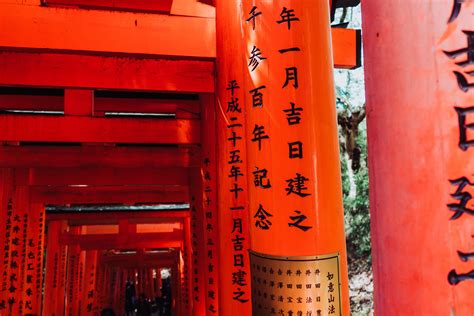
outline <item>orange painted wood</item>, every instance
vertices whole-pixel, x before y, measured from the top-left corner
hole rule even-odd
[[[5,301],[5,309],[7,305],[6,303],[8,299],[9,276],[7,272],[9,268],[9,259],[11,255],[11,244],[12,226],[10,222],[13,220],[12,202],[13,194],[13,172],[9,169],[0,169],[0,227],[4,227],[0,231],[0,250],[0,256],[1,260],[0,267],[0,301],[3,305]]]
[[[61,205],[68,204],[127,204],[132,205],[136,204],[169,203],[184,203],[189,201],[189,197],[187,187],[174,187],[168,188],[161,186],[112,186],[100,187],[95,186],[91,187],[35,187],[31,188],[31,200],[51,204]]]
[[[122,168],[135,168],[146,166],[150,168],[177,167],[189,167],[196,166],[200,161],[200,156],[198,148],[194,147],[181,148],[151,147],[84,146],[65,147],[57,146],[28,146],[0,146],[0,166],[16,168],[29,167],[78,168],[85,167],[98,167],[102,166]]]
[[[79,267],[80,256],[81,250],[78,244],[74,245],[68,246],[67,251],[67,268],[66,297],[65,310],[67,315],[77,315],[77,310],[74,309],[77,305],[77,299]],[[79,236],[81,233],[82,228],[79,226],[69,227],[69,234]]]
[[[16,276],[16,279],[9,280],[8,287],[9,288],[8,299],[13,300],[14,304],[7,304],[7,309],[8,315],[20,315],[20,301],[22,301],[23,295],[25,268],[24,262],[22,262],[22,254],[24,247],[26,247],[25,241],[27,238],[28,212],[29,204],[28,188],[25,186],[16,186],[14,191],[13,204],[11,244],[10,249],[9,267],[6,273],[10,276]],[[11,287],[13,291],[9,291]]]
[[[198,127],[199,121],[191,120],[151,119],[107,118],[68,116],[26,115],[0,115],[0,123],[3,127],[0,131],[0,141],[47,142],[77,142],[130,143],[153,144],[195,144],[199,142],[199,131]]]
[[[183,220],[184,240],[185,240],[183,253],[184,255],[184,276],[185,284],[184,282],[185,290],[185,300],[188,312],[187,316],[188,315],[193,316],[193,281],[192,266],[193,268],[192,259],[192,235],[191,218],[187,218]]]
[[[362,52],[361,47],[362,43],[361,36],[361,30],[351,29],[335,28],[331,28],[332,38],[333,55],[334,63],[334,67],[341,69],[353,69],[357,68],[361,66],[361,58]]]
[[[48,225],[48,232],[46,240],[46,267],[45,271],[44,294],[43,309],[44,315],[52,315],[57,313],[57,304],[61,297],[59,291],[60,276],[59,273],[61,261],[61,255],[60,246],[57,241],[60,235],[62,225],[61,221],[51,221]]]
[[[81,315],[81,308],[83,304],[84,277],[85,263],[85,257],[86,251],[81,250],[78,256],[77,267],[77,271],[74,278],[75,284],[73,295],[73,315]]]
[[[51,6],[57,5],[64,6],[95,8],[105,9],[114,10],[112,9],[121,10],[128,10],[137,11],[154,12],[169,13],[170,11],[173,0],[152,1],[140,0],[131,1],[121,0],[44,0],[44,4]]]
[[[398,4],[371,0],[364,0],[362,7],[363,18],[367,108],[367,121],[372,249],[374,278],[375,315],[470,315],[474,309],[474,288],[472,278],[465,280],[455,275],[471,273],[474,261],[459,254],[473,252],[473,217],[469,211],[473,208],[472,191],[474,163],[472,146],[463,146],[462,134],[472,141],[472,108],[474,104],[474,89],[462,90],[455,72],[462,73],[469,83],[474,83],[472,57],[472,36],[469,44],[466,31],[474,31],[474,2],[446,0],[407,1]],[[462,49],[456,56],[448,57],[447,53]]]
[[[85,116],[92,116],[94,112],[94,91],[85,89],[64,89],[64,115]]]
[[[202,194],[202,189],[201,180],[198,168],[193,168],[190,172],[189,178],[190,204],[191,231],[192,241],[192,268],[193,294],[193,316],[202,316],[206,314],[206,304],[205,300],[206,295],[205,286],[207,272],[207,268],[205,264],[206,251],[205,242],[206,244],[204,233],[205,228],[204,223],[205,216],[203,211]],[[159,280],[161,283],[161,278]]]
[[[199,173],[200,177],[200,186],[202,198],[202,208],[204,218],[202,222],[204,227],[203,232],[205,244],[205,266],[207,270],[205,282],[206,294],[206,315],[213,315],[219,312],[219,307],[221,303],[219,299],[220,290],[219,285],[219,272],[220,266],[219,249],[220,239],[218,223],[219,212],[217,210],[217,149],[216,142],[218,131],[216,123],[216,111],[214,95],[202,95],[202,119],[201,123],[202,145],[202,162]]]
[[[250,262],[248,251],[250,247],[249,218],[248,186],[253,183],[247,167],[247,156],[246,139],[251,138],[251,134],[246,135],[246,117],[245,98],[249,91],[243,88],[244,73],[247,62],[243,59],[244,41],[234,40],[242,37],[240,26],[243,15],[242,3],[234,1],[225,1],[219,0],[217,4],[217,60],[216,65],[218,70],[216,102],[217,122],[217,129],[222,132],[218,133],[216,140],[218,144],[217,179],[220,241],[220,295],[222,302],[219,313],[223,315],[235,316],[252,314]],[[238,99],[240,112],[228,110],[229,102]],[[227,89],[234,79],[240,88],[233,91]],[[235,249],[233,240],[240,242],[242,247],[240,251]],[[233,275],[243,275],[242,279],[234,281]],[[234,260],[241,262],[240,266],[234,266]],[[243,292],[242,296],[238,297],[233,293]],[[236,195],[233,191],[237,189],[242,190]],[[234,142],[233,136],[242,138]],[[234,154],[236,159],[231,163]]]
[[[198,4],[189,5],[180,0],[174,6],[178,16],[159,16],[154,20],[155,15],[135,14],[120,12],[95,11],[57,8],[54,12],[33,6],[13,6],[4,4],[0,14],[0,29],[5,30],[1,46],[12,47],[82,51],[107,52],[182,56],[215,58],[215,27],[213,18],[185,17],[181,15],[214,15],[211,9],[208,13],[205,7],[199,8]],[[339,68],[352,68],[360,66],[360,32],[355,30],[333,29],[334,65]],[[70,38],[71,32],[83,40],[74,40],[74,36],[66,42],[63,38]],[[118,24],[122,24],[121,33],[116,35],[114,31]],[[180,43],[176,45],[159,45],[162,43]],[[37,19],[35,25],[31,25],[33,16]],[[97,19],[101,21],[100,26],[93,22]],[[157,41],[156,34],[163,38]],[[154,29],[150,26],[154,24],[158,24]],[[84,36],[92,33],[96,36]],[[154,45],[146,45],[150,43],[157,43]],[[160,32],[160,28],[167,30]],[[192,33],[188,30],[197,30]],[[41,31],[38,23],[42,26]]]
[[[94,250],[86,251],[84,274],[83,281],[82,306],[81,311],[81,315],[94,316],[95,302],[95,298],[97,294],[96,290],[97,274],[97,265],[98,251]]]
[[[147,54],[163,56],[185,56],[203,58],[211,58],[215,56],[215,41],[214,36],[215,28],[214,19],[125,12],[114,12],[103,10],[89,10],[69,8],[50,8],[34,5],[6,4],[2,2],[0,6],[0,46],[16,48],[48,49],[87,52],[141,54]],[[126,1],[130,5],[137,1]]]
[[[56,300],[56,309],[55,315],[63,315],[65,308],[66,297],[67,275],[67,252],[68,250],[66,246],[60,245],[59,250],[59,255],[58,282],[57,287],[58,285]],[[60,232],[65,232],[68,228],[66,221],[61,221],[61,228]],[[58,238],[54,241],[57,243]]]
[[[25,250],[26,252],[23,281],[23,295],[22,299],[23,303],[23,310],[25,314],[36,314],[41,312],[41,301],[43,285],[42,279],[43,273],[42,267],[43,265],[44,243],[43,237],[45,229],[44,225],[45,221],[45,212],[44,205],[40,203],[29,203],[28,216],[26,243]]]
[[[186,186],[188,182],[188,172],[186,168],[147,169],[147,168],[105,168],[78,168],[74,169],[52,168],[32,168],[25,174],[17,177],[17,183],[38,186],[50,185],[55,186],[80,185],[96,185],[100,186],[113,185],[165,185]]]
[[[38,53],[2,51],[0,55],[0,85],[17,86],[110,89],[181,92],[214,92],[213,74],[214,66],[212,61],[202,61],[175,59],[120,57],[50,53]]]
[[[254,30],[251,24],[244,25],[242,37],[244,45],[251,43],[260,49],[265,59],[256,68],[246,67],[244,84],[240,86],[246,92],[265,85],[262,107],[253,107],[251,94],[246,93],[245,103],[247,124],[247,178],[249,182],[250,228],[251,250],[265,255],[289,257],[329,255],[338,254],[338,279],[340,283],[340,314],[350,315],[346,246],[345,241],[337,119],[334,90],[333,65],[328,1],[318,1],[304,2],[295,0],[257,1],[244,0],[243,12],[249,12],[255,4],[264,14]],[[283,7],[293,9],[300,21],[293,21],[291,25],[275,23],[267,17],[279,16]],[[267,171],[266,178],[254,183],[256,168]],[[244,55],[248,58],[251,51],[245,45],[237,55]],[[323,295],[323,306],[326,311],[333,305]],[[299,48],[282,54],[279,49]],[[269,138],[257,139],[261,131]],[[296,113],[291,113],[292,103]],[[265,189],[268,180],[271,186]],[[304,34],[312,34],[310,39]],[[234,24],[237,29],[241,24]]]
[[[174,15],[187,16],[202,17],[215,18],[215,8],[211,6],[204,4],[197,0],[173,0],[171,9],[170,14]]]
[[[96,302],[97,310],[100,311],[103,309],[104,301],[104,296],[106,281],[105,283],[106,273],[106,265],[102,263],[102,256],[98,256],[98,261],[97,286],[96,288],[97,294]]]

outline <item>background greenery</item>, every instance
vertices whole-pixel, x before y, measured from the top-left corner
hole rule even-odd
[[[341,169],[342,173],[346,236],[349,260],[363,260],[369,267],[371,258],[369,198],[369,184],[367,162],[367,137],[365,119],[366,115],[365,108],[365,95],[363,66],[355,70],[335,70],[335,77],[340,147]],[[345,26],[350,28],[361,29],[362,23],[360,4],[357,8],[338,9],[333,25]]]

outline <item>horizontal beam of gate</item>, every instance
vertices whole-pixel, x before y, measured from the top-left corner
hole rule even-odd
[[[176,187],[150,186],[111,186],[99,187],[95,186],[87,187],[48,187],[32,187],[29,200],[46,204],[60,205],[71,204],[123,204],[127,205],[144,204],[176,204],[189,202],[188,186]]]
[[[199,101],[193,100],[168,99],[125,97],[121,98],[117,97],[96,97],[94,99],[94,112],[104,113],[109,112],[136,113],[151,113],[174,114],[179,118],[185,118],[186,113],[190,118],[190,114],[196,117],[199,115],[200,107]],[[64,111],[64,95],[36,95],[20,94],[21,90],[9,93],[3,92],[5,94],[0,94],[0,110],[41,111]]]
[[[135,252],[137,253],[125,254],[124,253],[109,255],[111,254],[103,255],[101,258],[101,263],[106,264],[116,264],[129,262],[133,263],[147,261],[167,260],[174,261],[179,259],[179,252],[176,251],[172,252],[148,253]]]
[[[150,119],[136,118],[110,118],[67,116],[35,115],[8,115],[0,115],[0,141],[22,142],[74,142],[85,143],[89,142],[110,143],[156,144],[195,144],[200,143],[199,120]]]
[[[168,233],[144,233],[130,234],[126,236],[121,236],[118,234],[79,235],[67,233],[61,235],[59,241],[61,244],[70,245],[79,245],[82,250],[93,250],[116,249],[154,248],[181,248],[183,241],[183,232],[180,230]]]
[[[46,221],[59,221],[63,220],[68,221],[68,225],[118,225],[120,220],[127,220],[131,223],[172,223],[181,222],[183,218],[189,218],[190,214],[189,210],[181,210],[179,211],[139,211],[127,212],[81,213],[80,212],[74,213],[47,213],[46,217]]]
[[[160,56],[173,56],[203,58],[214,58],[216,53],[215,36],[215,20],[211,18],[201,18],[101,10],[88,10],[73,8],[50,8],[38,5],[4,4],[8,0],[0,2],[0,15],[1,45],[7,47],[22,48],[52,49],[84,52],[146,54]]]
[[[21,185],[44,186],[48,185],[53,186],[86,185],[100,186],[125,185],[157,185],[184,186],[188,186],[188,168],[113,168],[99,167],[97,168],[76,168],[72,169],[64,168],[33,168],[26,170],[18,170],[16,177],[16,184]]]
[[[51,53],[37,53],[2,51],[0,55],[0,85],[15,86],[78,88],[126,90],[157,91],[203,93],[212,93],[214,89],[214,61],[205,61],[170,59],[160,59],[125,57],[116,57],[89,55],[82,55]]]
[[[0,167],[16,168],[31,167],[78,168],[87,167],[136,168],[146,166],[150,168],[183,167],[194,167],[199,165],[200,159],[198,148],[138,147],[129,146],[125,147],[101,146],[79,146],[75,147],[47,146],[0,146]]]

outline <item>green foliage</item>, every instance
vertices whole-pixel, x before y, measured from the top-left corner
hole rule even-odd
[[[344,157],[341,157],[343,191],[345,214],[345,224],[347,245],[349,253],[349,257],[354,259],[365,258],[370,262],[371,245],[370,234],[369,190],[369,184],[367,162],[367,152],[366,131],[363,123],[359,125],[359,134],[357,138],[357,145],[361,151],[361,163],[359,169],[354,171],[354,180],[357,190],[355,198],[349,197],[350,185],[350,180],[348,176],[347,164]]]

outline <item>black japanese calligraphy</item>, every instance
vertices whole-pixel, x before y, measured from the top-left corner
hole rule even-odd
[[[245,286],[247,285],[246,281],[246,277],[247,273],[243,270],[239,269],[237,271],[232,273],[232,284],[236,284],[240,286]]]
[[[459,134],[459,147],[464,151],[466,151],[469,147],[474,146],[474,139],[468,139],[467,132],[469,130],[474,130],[474,123],[466,123],[466,117],[470,114],[474,114],[474,107],[470,107],[466,108],[455,107],[456,112],[458,116]]]
[[[255,30],[256,24],[256,17],[257,17],[263,14],[261,13],[263,12],[259,12],[256,6],[253,6],[250,12],[249,13],[250,17],[245,21],[250,22],[251,22],[253,30]]]
[[[236,181],[238,180],[238,177],[241,177],[245,175],[241,172],[241,168],[242,167],[233,165],[231,168],[230,172],[228,176],[229,178],[233,178],[235,182]]]
[[[287,188],[284,189],[287,191],[287,195],[294,194],[301,197],[305,197],[310,195],[309,193],[305,193],[305,191],[309,189],[305,186],[305,182],[310,180],[299,173],[296,173],[296,177],[286,180],[287,184]]]
[[[473,89],[474,89],[474,83],[469,83],[466,77],[463,73],[457,71],[453,71],[454,74],[456,78],[459,89],[466,93],[470,90]],[[469,72],[470,76],[473,76],[473,74]]]
[[[454,285],[456,285],[463,281],[470,280],[474,280],[474,270],[471,270],[470,272],[462,274],[458,274],[454,269],[450,271],[448,275],[448,280],[449,284]]]
[[[449,58],[454,59],[460,56],[465,54],[466,55],[466,59],[461,61],[456,62],[456,65],[464,67],[469,65],[474,64],[474,31],[463,31],[467,38],[467,46],[463,48],[457,50],[451,51],[444,51],[444,52]]]
[[[231,96],[235,96],[234,95],[236,89],[240,89],[240,87],[237,82],[236,80],[232,80],[228,82],[228,85],[226,89],[227,90],[231,91]]]
[[[466,253],[459,251],[457,251],[457,253],[461,261],[466,262],[469,260],[474,260],[474,253]]]
[[[234,151],[230,151],[230,161],[229,159],[228,164],[242,163],[243,162],[240,157],[240,150],[232,150]]]
[[[255,226],[263,230],[267,230],[272,226],[272,222],[267,218],[272,217],[273,217],[273,215],[266,211],[260,203],[257,211],[254,216],[255,219],[256,217]]]
[[[290,103],[290,108],[288,109],[283,110],[284,113],[286,113],[288,124],[289,125],[296,125],[300,123],[301,119],[301,113],[303,110],[304,109],[300,107],[296,107],[295,103],[291,102]]]
[[[239,100],[237,97],[231,97],[231,99],[232,100],[228,101],[228,106],[226,112],[230,112],[234,113],[236,112],[241,113],[242,111],[240,107]]]
[[[242,137],[237,135],[238,134],[234,131],[232,131],[232,136],[228,138],[228,141],[231,141],[233,145],[233,147],[236,147],[236,144],[238,140],[242,140]]]
[[[466,0],[453,0],[453,2],[452,11],[447,23],[450,23],[456,20],[460,13],[462,8],[463,4]]]
[[[288,143],[289,147],[289,157],[290,159],[297,158],[302,159],[303,157],[303,146],[302,142],[298,141],[294,142],[292,142]]]
[[[238,198],[238,194],[241,192],[243,192],[243,188],[239,187],[238,183],[234,183],[233,186],[234,187],[229,190],[229,191],[234,194],[234,198],[236,199]]]
[[[298,84],[298,72],[296,67],[288,67],[290,68],[285,68],[285,81],[283,85],[283,88],[287,87],[290,82],[291,82],[294,88],[297,89],[299,85]]]
[[[261,50],[255,46],[254,45],[250,54],[248,66],[250,69],[251,67],[251,71],[254,71],[259,65],[261,61],[268,59],[264,57],[263,58]]]
[[[303,222],[307,220],[307,216],[306,216],[299,211],[297,210],[294,211],[295,215],[289,217],[292,222],[287,224],[290,227],[294,227],[306,232],[307,231],[313,227],[311,226],[307,226],[302,224]]]
[[[449,220],[454,220],[459,218],[465,213],[469,215],[474,216],[474,210],[467,207],[467,203],[471,201],[472,195],[468,192],[463,190],[468,186],[473,187],[474,183],[471,183],[466,177],[462,177],[454,180],[448,180],[452,185],[457,186],[456,191],[451,195],[454,199],[459,201],[459,203],[451,203],[447,205],[449,210],[454,212],[454,213]]]
[[[240,218],[234,218],[233,221],[233,225],[231,233],[236,233],[234,232],[242,233],[243,229],[242,223],[242,219]]]
[[[263,107],[263,94],[261,91],[261,90],[267,88],[265,87],[267,86],[263,85],[261,86],[249,91],[252,96],[252,106],[255,107]]]
[[[261,148],[262,140],[271,138],[265,133],[264,126],[262,125],[255,124],[254,131],[253,129],[252,135],[253,133],[253,138],[250,140],[253,142],[258,142],[258,148],[260,152]]]
[[[250,301],[247,299],[242,298],[245,294],[245,292],[240,289],[242,288],[237,288],[237,291],[234,291],[233,294],[233,300],[240,301],[238,302],[244,303]]]
[[[281,12],[280,15],[281,19],[276,22],[279,24],[286,23],[289,31],[291,28],[291,23],[301,21],[296,16],[293,9],[288,9],[285,7],[284,7]]]
[[[268,179],[267,178],[267,173],[268,173],[267,169],[259,169],[257,166],[255,171],[253,171],[254,179],[254,183],[255,187],[259,187],[265,189],[271,188],[270,180]]]
[[[301,49],[297,47],[289,47],[291,48],[281,49],[279,51],[280,54],[284,54],[290,52],[297,52],[301,51]]]

